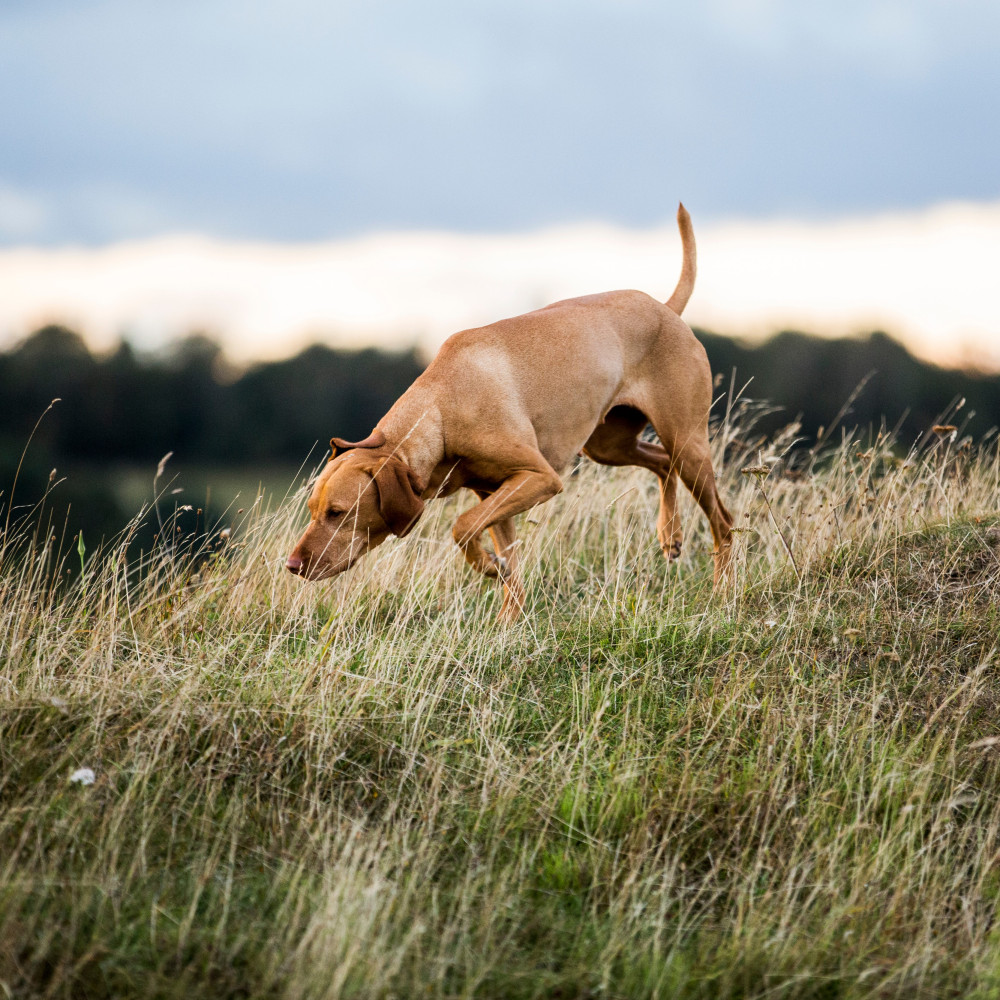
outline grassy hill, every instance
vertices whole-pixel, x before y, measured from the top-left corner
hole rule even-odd
[[[8,997],[988,997],[1000,990],[1000,940],[994,923],[1000,888],[1000,742],[997,646],[1000,623],[1000,457],[995,443],[979,448],[936,437],[902,460],[883,439],[863,452],[849,437],[794,471],[778,460],[795,429],[764,447],[767,478],[739,473],[761,457],[739,445],[754,435],[730,422],[715,433],[724,495],[739,525],[736,587],[713,596],[707,527],[688,503],[685,557],[669,570],[655,545],[655,480],[645,472],[581,466],[561,496],[520,519],[530,612],[518,627],[495,626],[498,592],[467,569],[449,538],[456,502],[435,503],[411,538],[388,543],[335,583],[306,585],[281,570],[304,513],[302,499],[270,513],[250,505],[232,537],[211,539],[197,563],[161,544],[140,577],[114,555],[57,554],[46,538],[7,537],[0,574],[0,990]],[[89,767],[93,783],[70,778]]]

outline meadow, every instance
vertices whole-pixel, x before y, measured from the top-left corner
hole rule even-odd
[[[495,625],[500,593],[466,567],[449,535],[463,500],[434,503],[410,538],[387,543],[338,581],[308,586],[281,568],[305,516],[302,489],[274,508],[254,500],[193,557],[172,540],[170,518],[140,570],[124,559],[127,533],[96,554],[29,525],[4,535],[0,576],[0,991],[4,997],[421,998],[995,997],[1000,994],[1000,678],[1000,449],[943,428],[906,452],[890,437],[836,433],[815,451],[792,450],[796,427],[757,442],[750,410],[721,420],[714,437],[723,495],[738,524],[736,584],[727,595],[712,594],[709,532],[688,500],[684,557],[668,568],[655,541],[656,480],[646,472],[580,465],[562,495],[519,519],[530,606],[520,625]]]

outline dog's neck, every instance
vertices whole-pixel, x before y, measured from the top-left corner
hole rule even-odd
[[[437,405],[422,392],[414,392],[415,387],[411,387],[393,406],[378,425],[387,438],[382,450],[389,450],[404,461],[411,469],[421,484],[428,483],[434,470],[444,458],[444,439],[441,416]]]

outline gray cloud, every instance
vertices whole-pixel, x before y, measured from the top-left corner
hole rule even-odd
[[[0,9],[0,109],[0,242],[91,242],[182,230],[251,238],[312,239],[382,228],[436,227],[509,230],[587,217],[643,225],[663,220],[681,196],[704,216],[811,214],[916,206],[952,198],[995,198],[999,193],[1000,8],[985,0],[955,4],[877,0],[802,5],[791,0],[713,0],[697,5],[626,0],[385,3],[291,0],[280,5],[230,0],[96,0],[90,3],[7,4]]]

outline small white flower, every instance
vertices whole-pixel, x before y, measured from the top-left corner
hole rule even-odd
[[[764,625],[768,628],[775,628],[778,624],[778,620],[771,618],[764,620]]]
[[[95,772],[90,768],[79,768],[70,775],[70,782],[75,784],[90,785],[94,783],[96,779]]]

